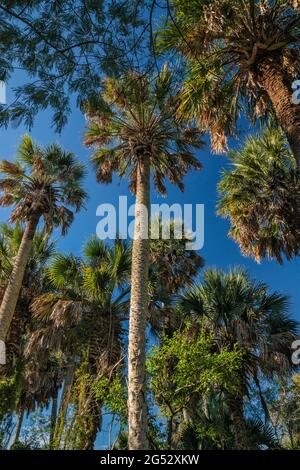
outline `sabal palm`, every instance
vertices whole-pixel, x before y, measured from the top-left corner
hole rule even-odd
[[[184,229],[182,221],[170,221],[166,223],[159,217],[155,217],[151,223],[151,232],[160,234],[160,239],[150,239],[150,263],[148,288],[149,298],[149,322],[152,328],[153,332],[160,336],[165,335],[169,335],[176,329],[181,320],[176,311],[175,302],[176,297],[182,290],[192,286],[195,279],[204,265],[204,260],[197,251],[188,248],[187,244],[191,242],[191,235]],[[182,235],[181,238],[176,238],[176,229]]]
[[[0,198],[1,207],[12,206],[13,210],[10,217],[10,222],[25,222],[25,228],[23,236],[5,292],[0,309],[0,341],[4,343],[15,309],[21,287],[26,266],[31,251],[33,239],[40,219],[44,219],[46,230],[50,232],[53,227],[61,227],[63,236],[74,219],[73,209],[77,211],[82,207],[86,194],[82,188],[82,179],[84,175],[83,165],[77,162],[73,154],[65,152],[57,144],[44,148],[39,147],[33,143],[29,136],[25,136],[19,148],[17,159],[14,163],[3,160],[0,165],[0,172],[4,175],[0,180],[0,190],[2,194]]]
[[[173,0],[175,12],[169,28],[163,33],[165,43],[170,47],[175,46],[189,58],[189,75],[183,89],[182,102],[182,110],[199,120],[199,124],[211,132],[213,148],[218,152],[226,150],[226,134],[233,134],[240,110],[245,110],[253,118],[267,118],[272,108],[285,133],[299,166],[300,162],[300,107],[292,102],[292,82],[298,78],[300,62],[299,48],[300,40],[300,17],[299,10],[292,1],[254,0],[183,0]]]
[[[241,447],[247,446],[247,441],[243,411],[243,397],[248,393],[251,378],[259,387],[259,379],[260,375],[266,378],[277,376],[283,376],[291,370],[291,346],[297,332],[298,326],[297,322],[291,319],[288,313],[288,299],[284,296],[277,293],[270,293],[267,285],[250,279],[246,272],[240,269],[234,269],[227,273],[220,270],[213,269],[205,272],[202,284],[187,292],[181,299],[181,307],[184,313],[196,321],[200,321],[203,326],[214,332],[216,344],[219,348],[226,346],[232,349],[237,346],[244,352],[244,358],[243,365],[240,371],[240,393],[227,398],[236,430],[236,446]]]
[[[13,320],[11,324],[7,338],[7,350],[6,365],[0,367],[0,376],[12,377],[18,370],[18,393],[15,404],[15,410],[19,417],[14,439],[14,443],[18,440],[21,429],[25,411],[30,412],[37,406],[45,404],[52,395],[54,383],[59,387],[59,378],[56,373],[56,382],[50,362],[46,366],[37,360],[29,366],[24,360],[24,345],[32,327],[32,321],[30,309],[30,305],[34,297],[41,294],[49,289],[49,284],[46,278],[46,267],[49,260],[54,253],[55,243],[51,242],[48,234],[44,230],[36,232],[33,241],[31,254],[27,264],[22,285]],[[22,240],[24,230],[18,222],[14,227],[7,224],[0,225],[0,300],[3,297],[7,280],[13,268],[13,262]],[[50,374],[52,383],[49,392],[48,379]]]
[[[300,253],[300,184],[294,160],[283,135],[278,129],[265,129],[261,135],[249,138],[240,150],[230,152],[229,157],[232,162],[232,168],[224,171],[219,186],[219,213],[224,217],[229,219],[231,223],[230,235],[239,245],[243,254],[254,257],[258,261],[265,257],[274,258],[281,264],[283,255],[289,260]]]
[[[33,316],[37,325],[27,345],[27,357],[35,356],[37,351],[39,356],[48,355],[50,351],[61,351],[69,364],[66,373],[72,376],[65,378],[70,382],[68,392],[70,401],[70,389],[74,380],[74,376],[77,365],[86,359],[88,366],[88,371],[93,380],[91,384],[86,383],[84,402],[79,405],[84,407],[78,420],[81,427],[77,432],[83,431],[84,439],[79,445],[86,449],[92,448],[100,422],[101,414],[101,404],[97,400],[93,392],[93,386],[100,376],[112,377],[112,372],[117,363],[124,364],[120,361],[122,354],[122,320],[127,317],[128,303],[128,291],[127,287],[130,269],[130,251],[126,244],[118,239],[112,247],[107,246],[93,237],[84,247],[84,259],[80,260],[71,255],[58,255],[51,264],[48,271],[51,285],[56,292],[42,295],[36,299],[32,305]],[[59,424],[61,433],[64,423],[63,418]],[[56,445],[59,445],[60,435],[56,435]],[[63,412],[66,413],[68,401]]]
[[[198,131],[177,121],[175,115],[176,102],[173,91],[172,74],[165,68],[157,79],[148,79],[143,75],[131,73],[122,81],[106,79],[102,107],[87,105],[89,125],[85,139],[86,145],[96,148],[92,158],[96,168],[98,182],[110,183],[114,174],[124,177],[128,175],[131,189],[136,196],[135,231],[133,245],[131,283],[131,297],[128,360],[128,397],[129,449],[147,449],[147,414],[145,398],[145,361],[146,327],[148,304],[149,243],[148,230],[150,206],[150,180],[152,175],[155,188],[162,194],[166,194],[166,179],[183,190],[183,177],[191,168],[199,169],[200,165],[191,150],[201,147],[202,142]]]
[[[49,284],[46,278],[45,268],[55,249],[55,243],[49,240],[49,235],[43,230],[35,233],[32,245],[32,251],[25,270],[23,282],[16,308],[16,313],[11,324],[7,338],[7,357],[6,366],[1,368],[1,373],[10,373],[22,358],[22,352],[24,340],[31,322],[30,305],[34,297],[47,290]],[[14,260],[18,252],[23,236],[24,230],[21,225],[18,223],[13,226],[6,224],[0,225],[0,299],[2,300],[5,290],[7,281],[13,268]]]

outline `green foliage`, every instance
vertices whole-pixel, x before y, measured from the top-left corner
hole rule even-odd
[[[219,213],[225,218],[229,218],[231,223],[229,234],[239,245],[243,254],[255,258],[258,262],[265,257],[277,259],[279,263],[283,263],[283,255],[289,260],[297,256],[300,251],[300,216],[299,212],[300,198],[300,185],[295,162],[284,135],[279,129],[265,129],[259,136],[248,137],[244,145],[241,149],[228,153],[232,163],[231,169],[223,171],[222,178],[219,184]]]
[[[277,438],[280,443],[281,447],[289,449],[298,450],[300,449],[300,374],[296,373],[287,381],[280,381],[274,384],[270,387],[273,392],[274,393],[266,398],[272,421]]]
[[[213,353],[214,345],[213,336],[208,336],[201,332],[194,332],[192,326],[188,324],[183,332],[177,332],[170,338],[164,338],[162,344],[154,348],[148,359],[148,372],[150,376],[150,386],[157,401],[161,406],[167,416],[177,413],[187,406],[191,399],[195,394],[200,396],[209,393],[216,387],[226,390],[234,391],[239,383],[237,372],[241,366],[242,354],[236,347],[232,352],[225,348],[217,353]]]
[[[73,211],[79,211],[82,207],[87,196],[83,188],[82,183],[85,173],[84,166],[75,158],[74,154],[65,151],[58,145],[54,144],[44,148],[37,146],[27,134],[21,142],[15,164],[4,159],[0,163],[0,173],[3,175],[0,180],[0,206],[13,208],[10,218],[10,222],[25,222],[34,217],[38,220],[43,217],[46,231],[50,232],[55,227],[61,227],[63,236],[73,221],[74,216]]]
[[[176,102],[173,72],[165,65],[157,76],[146,78],[143,73],[129,72],[120,80],[106,77],[103,98],[105,106],[98,108],[91,102],[87,104],[88,127],[85,137],[85,144],[93,148],[92,161],[94,165],[98,182],[110,184],[114,174],[129,178],[131,191],[135,194],[137,169],[143,158],[149,159],[155,189],[163,195],[166,194],[166,180],[178,186],[180,190],[184,189],[183,179],[190,169],[200,170],[201,166],[193,151],[202,147],[203,143],[201,133],[194,127],[176,119]]]
[[[1,106],[0,115],[0,123],[5,126],[11,123],[16,126],[23,122],[28,128],[32,127],[36,113],[49,107],[52,111],[55,130],[60,131],[67,121],[71,112],[71,96],[74,95],[78,106],[82,109],[85,101],[95,96],[101,87],[103,73],[116,74],[129,67],[134,57],[134,52],[144,39],[141,34],[142,18],[141,9],[144,3],[138,0],[119,1],[111,0],[83,0],[47,1],[28,1],[25,9],[22,2],[6,2],[0,6],[1,17],[0,32],[0,79],[8,80],[17,67],[26,71],[29,78],[15,90],[15,100],[8,106]]]
[[[22,389],[23,366],[21,364],[16,367],[12,375],[0,378],[0,422],[8,414],[12,414],[15,410],[19,400]]]
[[[107,377],[103,376],[98,379],[95,385],[95,391],[96,397],[99,401],[103,403],[112,414],[116,414],[119,418],[122,425],[125,425],[127,421],[127,391],[124,385],[124,381],[120,375],[115,375],[111,380]]]

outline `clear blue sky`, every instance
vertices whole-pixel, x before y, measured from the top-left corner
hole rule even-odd
[[[282,266],[275,262],[264,261],[260,264],[242,256],[237,245],[227,237],[228,223],[215,215],[216,194],[216,185],[220,178],[220,169],[228,164],[226,157],[215,156],[210,154],[209,145],[205,149],[200,151],[198,156],[204,167],[201,172],[192,172],[185,178],[186,188],[184,194],[170,185],[168,198],[164,199],[152,193],[152,202],[205,204],[205,244],[201,254],[205,259],[206,267],[217,266],[225,269],[234,265],[245,266],[253,278],[268,283],[270,288],[289,295],[291,300],[291,311],[294,317],[300,321],[300,259],[291,262],[287,262]],[[115,179],[110,186],[96,184],[95,176],[88,159],[90,151],[82,146],[82,140],[85,124],[83,117],[74,105],[72,115],[67,125],[60,136],[54,133],[51,127],[51,115],[47,112],[42,113],[37,116],[34,127],[30,133],[31,137],[41,144],[48,144],[54,142],[58,142],[67,150],[73,151],[81,161],[87,163],[88,173],[85,184],[89,197],[85,210],[78,214],[73,225],[65,239],[59,239],[59,248],[66,252],[72,252],[79,255],[83,244],[95,232],[97,223],[96,210],[97,206],[102,203],[111,203],[117,205],[119,195],[129,195],[126,181],[120,181]],[[19,142],[26,129],[21,127],[17,129],[0,130],[0,158],[13,159]],[[6,221],[9,214],[7,210],[0,209],[0,222]],[[247,133],[252,131],[244,126],[242,140]],[[8,104],[11,98],[10,85],[8,84]],[[105,437],[99,445],[106,441]]]

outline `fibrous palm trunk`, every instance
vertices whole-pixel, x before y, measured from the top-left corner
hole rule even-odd
[[[16,431],[15,433],[13,442],[11,448],[15,447],[14,446],[19,440],[20,435],[22,427],[24,415],[24,411],[25,410],[21,409],[18,414],[17,424]]]
[[[82,445],[82,450],[93,450],[95,441],[98,433],[101,429],[102,419],[101,411],[102,407],[98,400],[93,400],[93,398],[90,402],[86,411],[86,415],[84,418],[84,437]]]
[[[38,215],[33,217],[27,222],[22,239],[14,264],[11,275],[10,275],[3,299],[2,300],[0,311],[0,345],[2,353],[0,356],[0,364],[6,364],[5,355],[5,339],[7,334],[13,317],[23,281],[24,275],[28,260],[31,254],[32,244],[39,219]]]
[[[132,254],[131,289],[131,296],[129,330],[128,365],[128,423],[129,429],[128,444],[130,450],[148,450],[147,429],[146,382],[145,364],[146,348],[146,330],[148,306],[148,286],[149,264],[149,236],[150,188],[150,166],[148,158],[144,157],[139,163],[137,170],[136,197],[135,220],[135,229]]]
[[[54,436],[57,418],[57,414],[58,396],[58,391],[59,390],[55,389],[53,394],[52,401],[51,413],[50,426],[50,440],[49,438],[50,449],[53,449],[54,441]]]
[[[286,75],[286,73],[279,62],[275,59],[270,57],[261,61],[259,65],[259,78],[264,89],[267,93],[272,103],[277,118],[286,136],[297,163],[298,169],[300,169],[300,105],[293,103],[292,98],[293,91],[291,81]]]
[[[55,430],[54,437],[53,441],[54,441],[53,445],[55,449],[59,449],[60,447],[66,421],[67,414],[71,396],[72,387],[74,380],[76,366],[74,362],[68,364],[65,377],[59,410],[59,413]]]
[[[234,430],[234,441],[235,449],[240,450],[247,450],[248,445],[247,432],[243,410],[243,396],[237,393],[236,395],[231,394],[227,394],[226,401],[229,408],[233,424]]]

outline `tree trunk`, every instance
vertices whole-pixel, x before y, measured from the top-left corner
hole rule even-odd
[[[247,432],[245,424],[245,420],[243,410],[243,396],[238,394],[233,395],[231,394],[227,394],[226,399],[227,404],[230,410],[231,415],[234,429],[234,438],[235,450],[247,450],[248,445],[247,444],[248,441],[247,436]]]
[[[93,450],[96,438],[98,433],[101,429],[102,421],[102,416],[101,412],[102,408],[101,404],[96,400],[91,400],[88,407],[86,411],[87,415],[84,417],[84,439],[82,445],[82,450]]]
[[[60,449],[61,440],[63,433],[69,404],[72,386],[73,384],[76,367],[75,362],[71,362],[67,367],[64,383],[60,406],[59,409],[59,413],[55,430],[54,437],[54,449]]]
[[[144,157],[140,162],[137,169],[136,199],[135,218],[135,228],[132,255],[131,286],[131,296],[129,330],[128,363],[128,421],[129,431],[128,442],[129,450],[147,450],[149,446],[147,438],[147,417],[146,394],[146,375],[145,371],[146,343],[146,329],[148,309],[148,286],[149,264],[149,239],[150,185],[150,166],[148,158]]]
[[[57,418],[57,414],[58,396],[58,391],[59,390],[55,389],[52,399],[51,415],[50,422],[50,433],[49,446],[51,450],[53,449],[54,441],[54,436]]]
[[[13,443],[12,443],[11,448],[11,450],[14,446],[19,440],[20,435],[23,421],[24,414],[24,410],[22,409],[21,409],[18,414],[18,417],[16,431],[14,437]]]
[[[174,415],[172,415],[168,417],[167,422],[167,450],[172,450],[173,446],[173,437],[174,431],[173,427]]]
[[[297,163],[298,169],[300,169],[300,104],[294,104],[292,101],[292,96],[293,92],[291,80],[287,76],[281,64],[274,58],[269,57],[259,62],[259,73],[258,73],[262,86],[267,93],[273,105],[274,110],[278,120],[286,136]]]
[[[0,364],[6,364],[5,351],[5,341],[15,310],[22,284],[27,263],[31,253],[32,243],[35,233],[37,225],[39,220],[39,216],[33,216],[27,223],[25,228],[20,246],[14,264],[11,275],[10,275],[3,299],[2,300],[0,311],[0,347],[2,354],[0,354]]]

